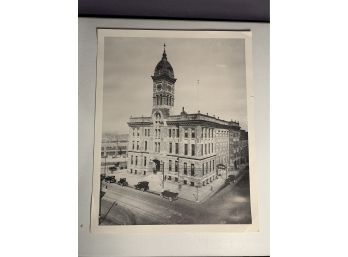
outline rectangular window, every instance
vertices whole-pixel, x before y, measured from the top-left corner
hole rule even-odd
[[[213,147],[213,143],[211,143],[211,148],[212,154],[214,152]]]
[[[171,180],[171,176],[168,176],[168,180]]]
[[[215,161],[213,159],[213,168],[212,166],[214,172]]]
[[[171,133],[172,133],[171,129],[169,129],[169,137],[171,137]]]
[[[185,129],[184,132],[184,137],[187,138],[188,138],[188,129]]]
[[[161,129],[158,129],[158,138],[162,137],[161,136]]]
[[[185,144],[184,147],[184,154],[187,155],[188,155],[188,144]]]
[[[191,155],[194,156],[195,156],[195,145],[193,144],[191,144]]]
[[[177,138],[179,138],[179,129],[176,129],[177,134]]]
[[[184,174],[187,175],[187,163],[184,163]]]
[[[175,178],[175,182],[178,182],[178,178],[176,176]]]
[[[147,160],[145,156],[144,158],[144,166],[146,166],[147,162]]]
[[[210,143],[208,143],[208,154],[210,154]]]
[[[191,176],[195,176],[195,173],[194,164],[191,164]]]
[[[194,182],[190,182],[190,186],[194,186]]]
[[[205,171],[204,167],[205,167],[203,162],[202,167],[203,175],[205,175]]]
[[[135,147],[135,143],[136,142],[132,141],[132,148],[134,151]]]
[[[169,171],[172,171],[172,160],[169,160]]]
[[[212,168],[211,170],[211,160],[209,163],[209,170],[211,173]]]
[[[173,129],[172,134],[173,139],[175,136],[175,131],[177,130]]]
[[[205,154],[207,154],[207,144],[205,144]]]
[[[157,142],[155,142],[155,152],[157,152]]]
[[[131,168],[130,173],[133,173],[133,170]]]
[[[137,170],[136,169],[134,173],[137,174]]]
[[[145,152],[147,149],[147,141],[145,141]]]
[[[178,143],[175,143],[175,153],[178,154],[179,152],[179,147]]]
[[[184,180],[184,184],[187,185],[187,180]]]
[[[160,149],[160,143],[158,143],[158,152],[162,151]]]
[[[205,131],[205,136],[203,137],[207,138],[207,131],[208,129],[203,130]]]
[[[139,128],[137,128],[137,135],[139,138]]]
[[[133,156],[131,156],[131,163],[133,166]]]
[[[178,161],[175,161],[175,172],[178,172]]]
[[[137,150],[139,150],[139,141],[137,141]]]
[[[135,163],[136,166],[138,163],[138,156],[136,156]]]
[[[169,143],[169,152],[172,153],[172,143]]]
[[[191,138],[195,138],[195,130],[194,127],[191,131]]]

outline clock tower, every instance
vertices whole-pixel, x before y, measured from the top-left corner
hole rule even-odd
[[[165,49],[166,45],[164,43],[164,50],[162,56],[162,58],[156,66],[154,71],[154,75],[152,76],[153,84],[153,101],[152,114],[156,112],[161,113],[164,119],[165,118],[171,115],[171,112],[174,106],[174,99],[175,85],[176,79],[174,76],[174,72],[172,67],[167,58],[166,50]]]

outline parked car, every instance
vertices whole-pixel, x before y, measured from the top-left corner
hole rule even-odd
[[[127,183],[126,178],[120,178],[120,179],[117,184],[123,186],[128,186],[128,181]]]
[[[225,184],[231,184],[231,185],[235,183],[236,181],[236,179],[234,175],[229,175],[229,177],[225,180]]]
[[[106,176],[104,180],[106,181],[104,182],[112,183],[116,183],[116,181],[115,176]]]
[[[236,179],[236,176],[234,175],[229,175],[228,178],[231,182],[235,183]]]
[[[140,183],[139,181],[137,185],[135,185],[135,189],[143,191],[145,191],[149,190],[149,182],[145,181],[141,181]]]
[[[165,190],[159,195],[162,197],[166,199],[169,199],[169,201],[177,200],[178,198],[178,193],[173,192],[166,190]]]
[[[114,166],[112,166],[108,168],[110,169],[108,170],[112,171],[116,171],[118,169]]]

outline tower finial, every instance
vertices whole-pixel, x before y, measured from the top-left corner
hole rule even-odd
[[[164,47],[163,56],[162,57],[166,59],[167,57],[165,49],[166,45],[164,42],[163,47]]]

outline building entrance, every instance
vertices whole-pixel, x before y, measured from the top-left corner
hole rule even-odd
[[[153,167],[153,171],[156,175],[156,173],[161,171],[160,168],[160,161],[156,159],[154,160],[153,161],[154,165]]]

